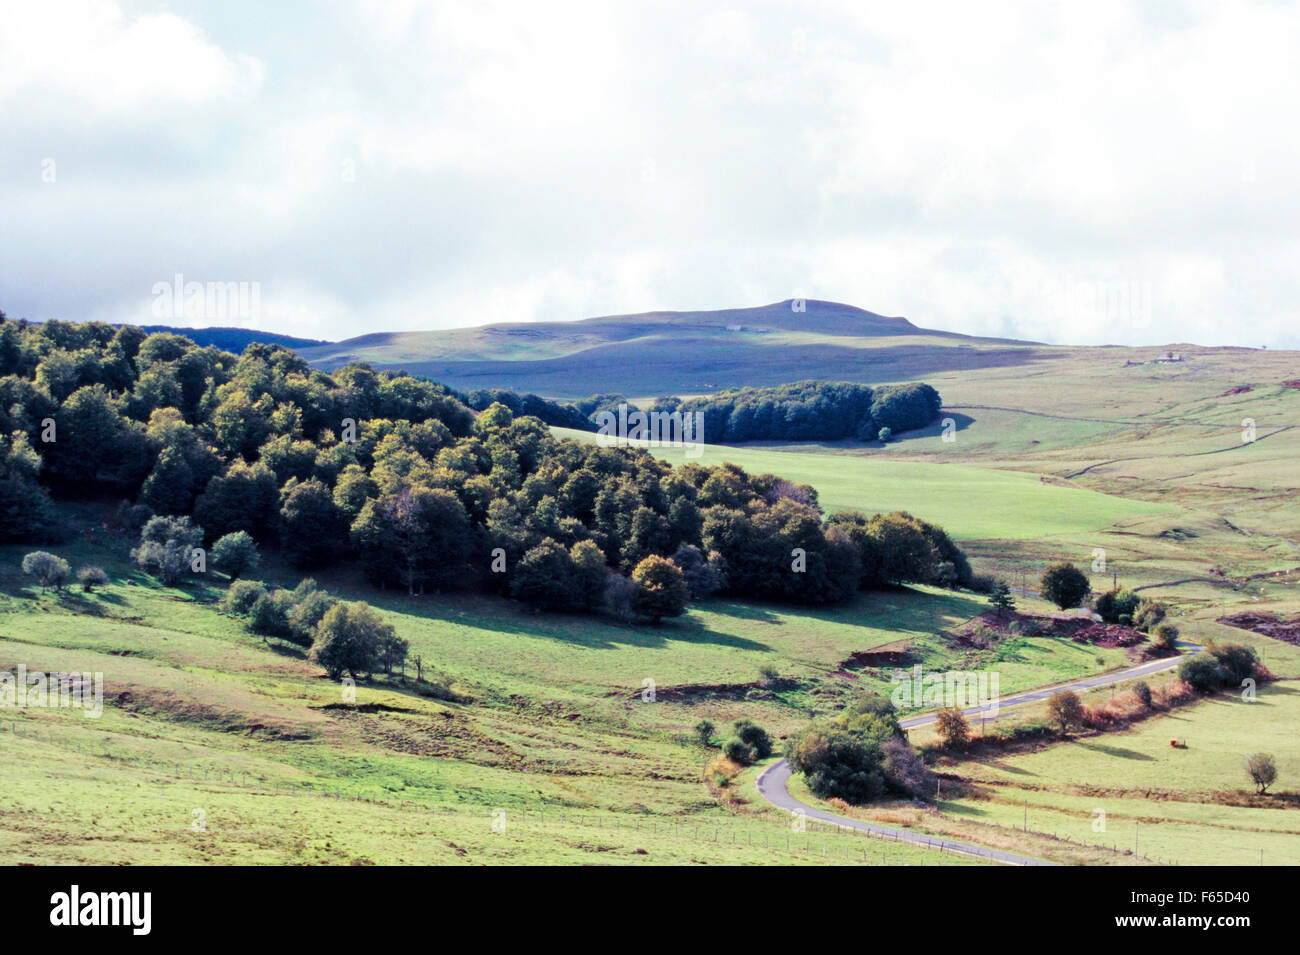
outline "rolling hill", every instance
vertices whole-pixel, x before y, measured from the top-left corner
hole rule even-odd
[[[329,369],[360,359],[380,368],[405,369],[459,388],[500,387],[552,397],[578,397],[602,391],[619,391],[634,395],[705,392],[747,385],[771,385],[806,378],[883,382],[909,379],[948,370],[1010,366],[1060,355],[1059,348],[1026,342],[981,338],[917,327],[905,318],[890,318],[847,305],[808,299],[800,311],[797,303],[790,300],[754,308],[683,312],[660,311],[565,322],[499,324],[443,331],[375,333],[335,343],[297,349],[313,364]]]

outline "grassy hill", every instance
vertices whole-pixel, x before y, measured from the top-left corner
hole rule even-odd
[[[1027,343],[978,338],[918,328],[904,318],[889,318],[847,305],[810,300],[800,312],[788,301],[755,308],[689,312],[652,312],[568,322],[499,324],[445,331],[378,333],[299,351],[311,362],[327,369],[356,359],[425,375],[459,388],[500,387],[557,397],[577,397],[610,390],[632,394],[695,393],[745,385],[773,385],[804,378],[845,379],[874,383],[922,377],[940,370],[1011,365],[1055,354],[1057,349]]]

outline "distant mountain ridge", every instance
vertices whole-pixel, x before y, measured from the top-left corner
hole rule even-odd
[[[803,379],[844,380],[875,383],[908,380],[950,368],[1006,364],[1026,360],[1036,343],[984,338],[919,327],[904,317],[888,317],[849,305],[812,299],[790,299],[758,307],[703,311],[655,311],[566,322],[505,323],[437,331],[373,333],[334,343],[297,349],[312,364],[328,369],[354,361],[421,374],[463,390],[499,387],[553,397],[576,397],[610,391],[638,395],[710,392],[721,388],[780,384]]]
[[[202,347],[212,346],[239,354],[252,342],[277,345],[297,350],[314,347],[326,346],[332,344],[326,340],[303,338],[255,329],[216,326],[201,328],[192,328],[164,325],[139,326],[148,333],[169,333],[181,335],[189,338]]]

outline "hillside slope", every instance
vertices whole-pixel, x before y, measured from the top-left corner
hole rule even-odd
[[[503,387],[563,398],[613,390],[639,395],[667,392],[690,393],[737,386],[776,384],[803,378],[842,379],[876,382],[903,380],[938,371],[1013,365],[1059,354],[1053,347],[918,328],[905,318],[892,318],[837,303],[807,300],[802,310],[789,300],[755,308],[685,312],[664,311],[594,318],[578,322],[514,323],[427,332],[375,333],[332,344],[298,349],[310,362],[327,369],[360,359],[382,368],[403,368],[460,388]]]

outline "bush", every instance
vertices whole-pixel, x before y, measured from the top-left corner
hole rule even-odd
[[[1153,698],[1150,686],[1144,681],[1138,681],[1133,688],[1134,695],[1141,704],[1147,708],[1151,707]]]
[[[1180,679],[1199,692],[1207,693],[1224,687],[1228,681],[1227,673],[1217,660],[1210,654],[1203,652],[1183,661],[1179,668],[1178,674]]]
[[[266,637],[287,638],[293,636],[288,618],[293,608],[292,595],[283,590],[276,590],[269,593],[264,593],[256,599],[249,612],[249,630]]]
[[[1206,649],[1218,662],[1223,669],[1226,676],[1226,685],[1235,687],[1240,685],[1243,681],[1255,675],[1258,660],[1254,650],[1246,646],[1234,644],[1210,644]]]
[[[1124,619],[1131,621],[1141,602],[1141,598],[1130,590],[1113,589],[1099,595],[1094,602],[1094,610],[1106,623],[1117,624]]]
[[[200,546],[203,538],[203,528],[192,525],[189,516],[177,517],[155,516],[146,523],[141,532],[141,542],[130,554],[139,567],[155,576],[166,585],[173,584],[192,568],[191,563],[194,550]]]
[[[769,735],[761,728],[748,719],[743,718],[735,722],[734,727],[738,738],[751,748],[757,759],[766,759],[772,755],[773,749]]]
[[[229,587],[219,603],[219,607],[224,613],[235,616],[244,616],[249,612],[258,599],[268,593],[262,584],[252,581],[236,580]]]
[[[812,728],[794,738],[787,749],[787,758],[793,770],[804,773],[810,790],[820,798],[840,798],[855,804],[866,804],[879,798],[885,793],[886,783],[882,764],[884,755],[880,744],[832,726]]]
[[[752,748],[741,739],[731,739],[724,747],[724,754],[735,763],[744,766],[750,765],[754,762],[755,754]]]
[[[694,728],[697,738],[702,745],[711,747],[713,744],[712,740],[716,727],[711,721],[704,719],[696,724]]]
[[[339,602],[337,598],[322,590],[314,589],[295,603],[288,619],[292,642],[307,648],[312,645],[315,628],[333,606]]]
[[[91,593],[95,587],[105,585],[108,581],[108,576],[104,570],[97,566],[88,566],[80,569],[77,573],[77,578],[81,585],[84,592]]]
[[[606,577],[603,601],[603,605],[607,612],[623,620],[632,620],[635,614],[634,601],[637,591],[637,585],[627,577],[615,572],[609,572]]]
[[[1154,649],[1163,655],[1171,655],[1177,652],[1176,642],[1179,636],[1179,629],[1171,623],[1160,623],[1153,628],[1152,635],[1154,642]]]
[[[927,799],[938,790],[936,777],[924,764],[917,752],[904,740],[895,738],[886,741],[882,746],[882,770],[889,788],[915,799]]]
[[[256,569],[260,564],[260,556],[256,542],[247,532],[241,530],[221,537],[214,543],[211,553],[214,566],[234,579],[238,578]]]
[[[779,671],[773,665],[767,664],[760,667],[759,672],[761,682],[766,685],[771,685],[779,680]]]
[[[721,557],[715,552],[706,557],[699,548],[688,544],[682,546],[673,554],[671,559],[681,570],[692,600],[700,600],[708,597],[720,590],[725,585],[725,578],[721,571]]]
[[[1051,565],[1042,575],[1040,585],[1042,596],[1063,610],[1078,607],[1090,590],[1089,580],[1078,568],[1066,561]]]
[[[1205,651],[1183,661],[1179,669],[1179,678],[1200,692],[1212,692],[1219,689],[1239,686],[1242,682],[1256,674],[1257,659],[1252,649],[1241,645],[1231,644],[1218,645],[1210,643]]]
[[[1246,758],[1244,768],[1256,786],[1257,794],[1264,794],[1270,786],[1276,781],[1277,773],[1274,757],[1270,754],[1261,752],[1250,755]]]
[[[1049,718],[1056,724],[1062,736],[1067,735],[1070,729],[1084,725],[1084,709],[1077,694],[1068,690],[1063,690],[1055,693],[1049,698],[1047,706]]]
[[[1148,598],[1142,600],[1132,615],[1132,624],[1135,628],[1149,633],[1152,628],[1160,624],[1166,615],[1166,608],[1161,604]]]
[[[936,726],[938,734],[946,747],[954,749],[963,749],[969,742],[970,734],[969,725],[961,710],[955,707],[946,707],[938,711],[936,715],[937,722]]]
[[[60,590],[70,574],[70,567],[67,561],[55,555],[42,551],[35,551],[24,556],[21,566],[24,573],[36,578],[42,589],[48,589],[51,585]]]

